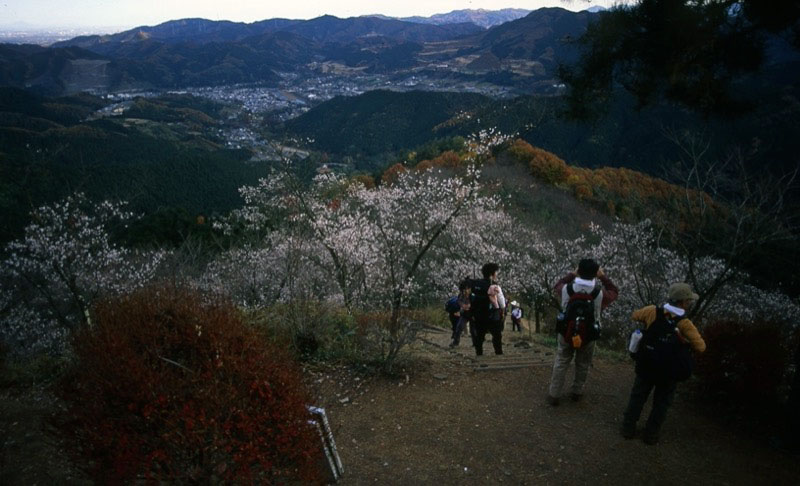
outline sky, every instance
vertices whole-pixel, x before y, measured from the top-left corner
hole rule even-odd
[[[272,18],[309,19],[328,14],[343,18],[371,14],[381,14],[395,17],[424,16],[464,9],[479,9],[498,10],[504,8],[521,8],[530,10],[555,6],[577,11],[596,5],[610,7],[616,0],[387,0],[37,0],[0,0],[0,27],[41,28],[76,28],[99,27],[129,28],[145,25],[154,25],[170,20],[198,17],[213,20],[228,20],[242,22],[250,22]]]

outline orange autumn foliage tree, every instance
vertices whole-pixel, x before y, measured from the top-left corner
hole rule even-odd
[[[565,182],[570,174],[570,169],[563,160],[551,153],[531,145],[523,140],[517,139],[508,151],[519,161],[527,164],[530,169],[533,176],[539,180],[546,183],[557,185]]]
[[[570,166],[554,154],[533,146],[523,140],[516,140],[508,151],[513,158],[529,167],[532,174],[538,181],[570,190],[577,199],[597,203],[597,207],[614,216],[637,219],[665,214],[678,215],[680,225],[686,225],[696,219],[701,207],[712,208],[713,217],[725,218],[725,211],[706,194],[702,192],[671,184],[666,181],[630,169],[605,167],[594,169]]]
[[[427,159],[422,161],[414,167],[419,171],[423,171],[433,168],[442,168],[455,169],[462,166],[462,158],[454,151],[447,151],[432,159]]]

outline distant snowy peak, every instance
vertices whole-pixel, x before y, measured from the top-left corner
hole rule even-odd
[[[413,16],[397,19],[408,22],[439,25],[463,23],[471,23],[487,29],[494,26],[498,25],[524,17],[529,14],[532,10],[507,8],[499,10],[471,9],[456,10],[448,13],[438,14],[428,17]],[[387,18],[385,16],[373,15],[372,16]]]
[[[588,8],[584,10],[588,12],[595,13],[602,12],[607,10],[607,8],[597,5],[599,6],[593,6],[589,8]]]

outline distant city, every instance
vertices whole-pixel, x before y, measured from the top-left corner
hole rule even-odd
[[[361,75],[357,76],[325,75],[306,77],[291,73],[280,73],[282,80],[277,87],[250,85],[240,85],[205,87],[197,87],[166,91],[170,94],[187,94],[229,104],[240,105],[242,110],[249,114],[253,127],[269,121],[285,121],[302,115],[315,106],[338,96],[356,96],[371,90],[381,89],[403,92],[414,90],[472,92],[498,99],[508,99],[520,94],[516,89],[482,82],[445,80],[412,75],[401,79],[387,75]],[[250,128],[234,124],[221,130],[219,135],[223,137],[230,148],[249,148],[259,152],[265,148],[265,143],[259,134]],[[105,98],[115,102],[96,113],[99,117],[124,115],[135,99],[141,97],[147,98],[161,96],[165,91],[128,91],[105,94]]]
[[[0,43],[21,44],[34,44],[44,46],[48,46],[57,42],[65,41],[80,36],[100,34],[110,34],[124,31],[127,27],[118,26],[112,27],[61,28],[61,29],[52,28],[48,29],[44,28],[31,28],[8,26],[0,26]]]

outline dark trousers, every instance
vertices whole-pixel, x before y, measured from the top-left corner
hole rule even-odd
[[[457,322],[454,329],[452,336],[452,344],[457,346],[460,342],[460,338],[466,326],[469,321],[469,319],[461,317]]]
[[[521,333],[521,326],[520,319],[516,319],[513,317],[511,318],[512,324],[512,331],[520,331]]]
[[[473,343],[476,350],[476,355],[483,355],[483,344],[487,333],[492,334],[492,343],[494,348],[495,354],[503,354],[502,347],[502,341],[503,321],[475,321],[475,334],[473,337]]]
[[[624,414],[624,426],[634,427],[640,417],[643,408],[652,390],[655,389],[652,408],[647,420],[644,433],[657,436],[666,417],[668,409],[674,398],[677,383],[672,380],[656,380],[644,374],[637,373],[631,392],[628,404]]]
[[[449,317],[451,324],[451,329],[452,331],[451,335],[451,339],[455,339],[457,330],[458,330],[458,325],[460,320],[460,316],[456,316],[450,315]]]

